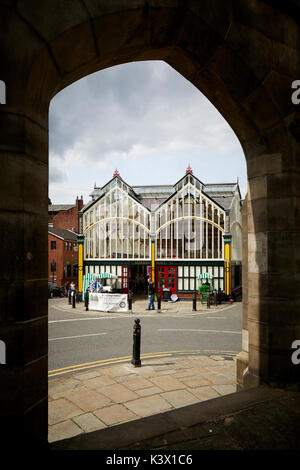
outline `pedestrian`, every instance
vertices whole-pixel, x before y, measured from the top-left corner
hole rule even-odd
[[[149,276],[147,273],[144,278],[145,294],[146,296],[148,293],[148,288]]]
[[[152,281],[150,280],[149,279],[148,292],[148,300],[149,300],[147,309],[145,310],[153,310],[155,309],[154,302],[154,297],[155,289]]]
[[[70,286],[71,291],[75,291],[75,285],[73,281]]]

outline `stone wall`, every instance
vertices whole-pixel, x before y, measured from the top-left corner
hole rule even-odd
[[[57,92],[85,75],[121,63],[140,60],[164,60],[197,87],[223,115],[239,139],[246,157],[249,183],[248,200],[248,269],[244,284],[244,294],[247,287],[249,346],[248,380],[254,385],[262,382],[277,385],[298,383],[299,371],[291,361],[291,343],[300,337],[299,317],[300,305],[300,249],[299,190],[300,186],[299,107],[291,101],[291,83],[300,77],[300,29],[298,19],[286,9],[286,2],[242,1],[204,0],[200,2],[171,0],[123,0],[113,2],[86,0],[48,0],[38,3],[33,0],[20,1],[0,0],[1,79],[6,83],[6,104],[0,106],[0,152],[2,175],[2,191],[5,196],[0,199],[2,270],[0,277],[0,337],[6,344],[7,364],[0,368],[0,391],[1,423],[8,441],[27,443],[35,448],[47,443],[47,276],[48,168],[48,112],[50,100]]]

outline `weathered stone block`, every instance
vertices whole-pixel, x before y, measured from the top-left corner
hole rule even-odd
[[[97,58],[97,54],[92,29],[91,22],[87,22],[87,23],[76,26],[51,41],[51,47],[57,64],[62,75],[64,75],[80,67],[84,64]]]
[[[13,367],[26,365],[31,362],[36,360],[43,356],[47,355],[48,347],[47,345],[48,333],[47,317],[44,318],[23,323],[18,323],[4,324],[1,329],[1,337],[6,346],[6,363],[8,367]]]
[[[20,13],[32,27],[33,31],[37,31],[46,41],[50,41],[59,35],[77,25],[85,22],[89,20],[89,15],[83,3],[78,0],[66,0],[62,2],[58,0],[45,0],[37,7],[35,0],[19,0],[17,6],[17,8]]]
[[[48,394],[48,357],[44,356],[38,360],[34,361],[26,366],[24,370],[24,409],[26,410],[46,398]]]
[[[292,298],[292,299],[281,297],[273,298],[269,297],[249,296],[248,299],[248,321],[259,321],[272,324],[279,324],[277,325],[288,324],[297,325],[299,322],[299,313],[300,302],[299,298]]]
[[[245,110],[248,114],[252,116],[253,122],[257,127],[258,129],[262,130],[267,129],[276,125],[280,123],[281,117],[270,96],[267,89],[263,85],[258,88],[243,102],[243,106]]]
[[[249,200],[254,201],[255,199],[259,199],[264,198],[267,196],[267,177],[265,176],[259,176],[259,177],[248,179],[248,188]]]
[[[33,58],[37,55],[44,46],[42,41],[38,36],[14,11],[9,8],[0,6],[0,37],[1,69],[1,80],[4,80],[6,84],[6,107],[9,111],[24,114],[24,104],[26,97],[26,89],[28,77],[32,63]]]
[[[12,280],[1,281],[0,296],[0,303],[1,307],[0,312],[0,321],[2,322],[23,321],[47,315],[48,303],[48,295],[47,278],[43,280],[16,281]]]
[[[268,271],[268,259],[267,238],[267,234],[263,232],[257,233],[248,233],[248,273],[260,273]]]
[[[113,15],[108,15],[95,19],[94,24],[97,45],[100,57],[113,56],[119,57],[122,51],[134,48],[137,52],[142,48],[149,46],[150,38],[150,34],[148,20],[148,16],[141,10],[132,10],[125,13],[117,13]]]
[[[295,242],[294,240],[295,236],[295,232],[286,230],[282,230],[278,232],[269,232],[268,235],[267,249],[268,251],[268,271],[275,273],[280,273],[286,275],[287,277],[292,276],[295,271]]]
[[[96,19],[98,17],[118,12],[118,13],[122,12],[126,10],[132,10],[146,7],[146,0],[120,0],[112,2],[108,2],[105,0],[85,0],[85,4],[92,18]],[[168,3],[170,3],[172,7],[174,3],[179,3],[175,0],[170,0],[170,2],[164,1],[163,3],[169,6]],[[159,5],[160,1],[155,3]],[[147,3],[150,4],[149,0]]]
[[[221,44],[223,42],[220,36],[211,28],[210,28],[206,22],[202,22],[198,17],[189,12],[181,18],[177,18],[177,25],[174,21],[172,34],[175,44],[179,45],[188,55],[192,53],[194,61],[197,61],[199,68],[205,66],[209,60],[210,60],[217,49]]]

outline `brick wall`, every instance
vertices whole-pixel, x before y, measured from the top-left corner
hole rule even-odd
[[[82,209],[83,205],[83,198],[78,199],[78,196],[76,199],[75,206],[68,210],[63,210],[57,213],[53,218],[53,227],[61,228],[73,231],[73,232],[77,233],[79,232],[78,217],[78,212]]]
[[[48,280],[53,282],[53,274],[51,271],[51,262],[54,261],[56,262],[56,272],[54,272],[54,280],[60,287],[64,287],[67,282],[70,283],[72,280],[77,286],[77,277],[73,277],[73,265],[78,263],[78,252],[74,250],[74,243],[77,245],[74,241],[68,242],[70,248],[70,242],[72,245],[72,249],[66,250],[66,244],[67,240],[63,240],[53,235],[48,233]],[[71,270],[71,277],[65,278],[64,267],[67,262],[70,262]],[[51,249],[51,241],[56,242],[56,249]]]

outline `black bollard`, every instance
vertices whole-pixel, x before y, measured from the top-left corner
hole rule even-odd
[[[157,298],[157,310],[160,314],[161,310],[161,294],[159,291]]]
[[[128,310],[131,311],[132,311],[132,306],[133,296],[133,292],[129,290],[128,295]]]
[[[90,291],[86,290],[85,295],[85,308],[87,312],[89,309],[89,292]]]
[[[197,311],[197,302],[196,293],[195,291],[193,298],[193,311]]]
[[[76,299],[75,295],[75,291],[72,291],[71,295],[72,297],[72,308],[75,308],[76,307],[75,303]]]
[[[207,292],[207,308],[210,308],[210,292]]]
[[[69,288],[68,295],[68,304],[71,305],[71,291]]]
[[[135,323],[133,329],[133,354],[131,362],[135,367],[141,367],[140,352],[141,334],[141,330],[140,319],[136,318],[138,319],[135,319]]]
[[[216,308],[217,304],[217,292],[218,291],[214,290],[214,305]]]

